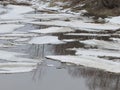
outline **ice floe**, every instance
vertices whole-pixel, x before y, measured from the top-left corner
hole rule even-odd
[[[112,41],[107,41],[101,40],[92,39],[88,40],[80,41],[80,43],[83,43],[87,45],[85,46],[91,46],[100,48],[107,49],[120,50],[120,43],[117,43],[116,41],[116,43]]]
[[[13,40],[17,39],[17,37],[0,37],[0,40]]]
[[[76,31],[70,28],[64,27],[50,27],[48,28],[35,30],[31,30],[30,32],[37,33],[45,33],[43,34],[48,33],[63,33],[68,32],[72,32]]]
[[[61,56],[63,55],[59,56],[60,55],[56,56],[46,56],[46,58],[47,58],[60,61],[62,62],[71,63],[78,65],[82,65],[86,67],[96,68],[102,70],[114,73],[120,73],[120,63],[115,62],[107,60],[101,59],[96,57],[86,56]]]
[[[0,5],[0,14],[3,14],[7,12],[7,10],[5,8],[4,9],[2,5]]]
[[[12,52],[0,50],[0,61],[3,61],[1,62],[0,63],[0,74],[5,73],[17,73],[28,72],[32,71],[32,70],[37,68],[37,65],[41,63],[41,60],[32,59],[26,58],[21,57],[24,55],[26,55],[26,54],[14,52]]]
[[[62,41],[66,42],[70,42],[79,41],[79,39],[63,39]]]
[[[61,26],[70,27],[76,29],[88,31],[98,31],[96,32],[107,30],[115,30],[120,29],[120,26],[119,25],[115,25],[108,23],[102,24],[90,23],[86,23],[80,20],[66,21],[59,21],[55,20],[57,21],[50,21],[36,22],[26,22],[28,23],[40,25],[44,25],[57,26]]]
[[[85,55],[90,56],[105,56],[116,57],[120,58],[120,51],[114,51],[108,50],[94,49],[88,49],[78,48],[74,48],[72,49],[68,49],[71,50],[75,50],[76,51],[76,55],[82,55],[87,56]]]
[[[26,37],[30,37],[39,36],[36,34],[24,33],[12,33],[10,34],[4,34],[0,35],[0,37],[23,37],[21,38]]]
[[[106,18],[106,22],[107,21],[110,23],[116,24],[120,24],[120,23],[119,19],[120,21],[120,16],[116,16],[118,17]]]
[[[5,73],[9,74],[10,73],[16,73],[29,72],[35,69],[36,69],[37,65],[36,63],[23,63],[13,62],[10,62],[6,63],[0,63],[0,74]]]
[[[19,38],[14,41],[16,42],[25,42],[29,40],[31,38]]]
[[[13,19],[13,20],[16,19],[24,19],[23,15],[21,14],[24,14],[28,12],[32,11],[34,10],[30,7],[26,6],[24,6],[10,5],[7,6],[7,7],[9,10],[7,13],[0,16],[2,20],[3,19],[7,20],[6,19],[8,20]],[[14,14],[14,15],[13,16],[13,14]]]
[[[109,38],[112,40],[120,43],[120,38]]]
[[[25,25],[13,24],[1,24],[0,27],[0,33],[10,33],[14,31],[16,29],[24,26]]]
[[[20,57],[20,56],[25,55],[25,54],[13,52],[4,51],[0,50],[0,59],[3,60],[8,61],[21,62],[36,62],[37,63],[41,61],[33,59],[32,59]]]
[[[31,41],[30,39],[29,44],[62,44],[66,42],[64,42],[60,40],[59,40],[57,36],[43,36],[41,37],[34,37]]]
[[[67,35],[78,36],[110,36],[110,34],[100,34],[88,33],[68,33],[63,35]]]
[[[63,20],[65,19],[72,18],[77,18],[78,16],[79,15],[66,14],[25,14],[25,16],[24,14],[25,18],[36,19],[47,20],[58,19],[56,20],[60,19],[64,19]]]

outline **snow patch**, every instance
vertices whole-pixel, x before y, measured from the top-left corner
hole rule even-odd
[[[40,37],[34,37],[30,42],[29,40],[29,44],[62,44],[66,42],[64,42],[59,40],[57,36],[44,36]]]
[[[82,55],[87,56],[85,55],[90,56],[106,56],[115,57],[119,57],[120,59],[120,51],[115,51],[107,50],[93,49],[86,49],[78,48],[75,48],[71,49],[67,49],[70,50],[75,50],[76,51],[76,55]]]
[[[15,29],[25,26],[23,25],[11,24],[1,24],[0,27],[0,33],[10,33],[14,31]]]
[[[26,6],[24,6],[10,5],[9,5],[6,7],[10,10],[5,14],[1,15],[1,19],[6,19],[4,20],[8,19],[6,20],[13,19],[24,19],[22,14],[32,11],[34,10],[30,7]],[[13,16],[13,14],[14,14],[14,15]]]
[[[91,46],[100,48],[105,49],[111,49],[116,50],[120,50],[120,43],[115,42],[117,43],[110,41],[106,41],[100,40],[92,39],[90,40],[80,41],[80,43],[83,43],[87,45],[85,46]]]
[[[72,32],[76,31],[70,28],[64,27],[50,27],[48,28],[35,30],[31,30],[30,32],[37,33],[45,33],[43,34],[48,33],[59,33],[68,32]]]
[[[24,16],[25,18],[36,19],[47,20],[58,19],[62,19],[65,20],[63,19],[73,18],[77,18],[78,16],[78,15],[64,14],[25,14]]]
[[[108,23],[116,24],[120,24],[120,23],[119,19],[120,21],[120,16],[116,16],[118,17],[106,18],[106,21],[110,22]]]
[[[37,65],[36,63],[19,63],[11,62],[13,63],[9,62],[7,63],[0,63],[0,73],[9,73],[7,74],[12,73],[16,73],[29,72],[35,69],[36,69]]]
[[[110,36],[110,34],[98,34],[86,33],[68,33],[63,35],[67,35],[78,36],[101,36],[99,37],[104,36]]]
[[[40,25],[44,25],[57,26],[61,26],[70,27],[76,29],[88,31],[96,31],[97,32],[107,30],[116,30],[120,28],[120,26],[118,25],[108,24],[110,23],[102,24],[88,23],[86,23],[80,20],[75,20],[67,22],[65,21],[59,21],[55,20],[57,21],[50,21],[44,22],[46,21],[42,22],[27,22],[27,23]]]
[[[82,65],[86,67],[96,68],[102,70],[114,73],[120,73],[120,63],[115,62],[107,60],[101,59],[96,57],[86,56],[64,56],[60,55],[62,56],[46,56],[46,58],[47,58],[60,61],[62,62],[71,63],[78,65]]]

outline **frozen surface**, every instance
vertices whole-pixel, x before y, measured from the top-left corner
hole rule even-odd
[[[72,49],[68,49],[71,50],[75,50],[76,51],[76,55],[80,55],[89,56],[105,56],[116,57],[120,57],[120,51],[115,51],[107,50],[93,49],[86,49],[78,48],[74,48]]]
[[[10,33],[14,31],[16,29],[24,26],[25,25],[21,25],[17,24],[19,25],[15,24],[1,24],[0,27],[0,33]]]
[[[36,69],[37,64],[35,63],[19,63],[13,62],[10,62],[6,63],[0,63],[0,73],[15,73],[28,72],[33,71],[31,70]]]
[[[116,42],[119,42],[120,44],[120,38],[109,38],[112,40]]]
[[[73,18],[77,18],[78,16],[79,15],[66,14],[25,14],[25,16],[24,14],[25,18],[36,19],[46,20],[57,19],[64,19]]]
[[[80,41],[80,43],[83,43],[87,45],[87,46],[91,46],[105,49],[109,49],[120,50],[120,43],[117,43],[116,41],[116,43],[112,41],[106,41],[93,39],[89,39],[91,40]]]
[[[9,34],[6,34],[0,35],[0,37],[30,37],[39,36],[36,34],[24,33],[13,33]]]
[[[56,36],[43,36],[41,37],[35,37],[28,43],[31,44],[61,44],[66,43],[57,39],[59,38]]]
[[[7,12],[7,10],[5,8],[4,9],[2,5],[0,5],[0,14],[3,14]]]
[[[1,62],[0,63],[0,73],[15,73],[28,72],[33,71],[31,70],[36,69],[38,63],[42,62],[39,60],[32,59],[20,57],[20,56],[25,55],[25,54],[13,52],[4,51],[0,50],[0,61],[3,61]]]
[[[25,54],[13,52],[4,51],[0,50],[0,59],[3,60],[8,61],[21,62],[36,62],[36,63],[40,62],[40,61],[32,59],[31,59],[20,57],[21,55],[25,55]]]
[[[102,24],[88,23],[86,23],[80,20],[74,20],[72,21],[67,21],[69,22],[63,21],[50,21],[44,22],[46,21],[42,22],[28,22],[28,23],[40,25],[49,25],[53,26],[51,25],[59,26],[63,26],[70,27],[76,29],[90,31],[100,31],[104,30],[102,31],[107,30],[115,30],[120,28],[120,26],[118,25],[108,24],[110,23]]]
[[[68,32],[72,32],[76,31],[70,28],[64,27],[50,27],[48,28],[37,30],[32,30],[29,32],[38,33],[60,33]]]
[[[86,56],[47,56],[47,58],[60,61],[63,62],[71,63],[79,65],[82,65],[88,67],[95,68],[110,72],[116,73],[120,73],[120,63],[115,62],[107,60],[101,59],[96,57]]]
[[[14,41],[16,42],[25,42],[29,40],[31,38],[19,38]]]
[[[66,35],[79,36],[110,36],[110,34],[99,34],[87,33],[66,33],[68,34],[64,34]]]
[[[6,20],[14,19],[12,20],[17,19],[24,19],[23,16],[23,14],[34,10],[30,7],[24,6],[10,5],[9,5],[6,7],[10,10],[5,14],[1,15],[1,19],[8,19]],[[14,15],[13,16],[13,14],[14,14]]]
[[[118,17],[106,18],[106,22],[107,21],[110,23],[116,24],[120,24],[120,16],[116,16]]]

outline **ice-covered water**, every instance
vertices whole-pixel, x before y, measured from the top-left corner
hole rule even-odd
[[[0,15],[1,19],[0,24],[0,76],[1,82],[0,80],[1,85],[0,89],[11,90],[17,90],[21,89],[26,90],[41,90],[39,89],[46,90],[81,90],[79,89],[86,90],[120,90],[120,81],[119,83],[120,75],[119,77],[120,71],[120,56],[119,52],[120,44],[120,40],[119,30],[120,26],[117,24],[108,23],[102,24],[90,23],[91,19],[89,20],[78,15],[68,14],[58,13],[60,14],[49,14],[45,9],[45,12],[39,12],[40,14],[26,13],[32,11],[31,7],[10,5],[5,9],[2,8],[1,12],[7,9],[11,11],[4,14]],[[15,16],[11,15],[15,12]],[[19,12],[16,10],[22,10]],[[54,59],[55,61],[51,60]]]

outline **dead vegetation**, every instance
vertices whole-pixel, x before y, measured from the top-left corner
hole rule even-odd
[[[89,16],[92,16],[100,17],[104,18],[108,16],[116,16],[120,15],[120,0],[52,0],[52,2],[51,0],[52,4],[51,6],[55,5],[56,2],[61,2],[66,3],[66,2],[68,3],[61,6],[65,9],[66,8],[71,8],[71,10],[76,11],[76,12],[80,10],[83,10],[84,9],[88,11],[89,12],[84,14]]]
[[[61,9],[65,9],[70,8],[71,10],[75,12],[79,12],[79,11],[84,9],[88,11],[89,12],[84,14],[84,15],[91,16],[100,17],[104,18],[108,16],[116,16],[120,15],[120,0],[51,0],[49,1],[50,3],[51,8],[53,6],[58,6],[63,8]],[[11,4],[18,5],[27,5],[27,6],[31,5],[30,3],[22,2],[18,2],[15,0],[1,0],[1,2],[6,1],[7,1]],[[40,1],[48,2],[48,0],[37,0]],[[6,5],[5,3],[4,5]]]

